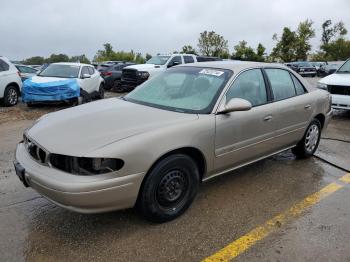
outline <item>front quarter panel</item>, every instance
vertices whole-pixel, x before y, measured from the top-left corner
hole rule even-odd
[[[214,144],[215,122],[214,114],[209,115],[200,115],[197,120],[172,125],[161,128],[129,137],[98,149],[85,156],[90,157],[96,157],[117,158],[122,159],[125,163],[123,168],[118,172],[118,176],[124,176],[135,173],[148,172],[154,163],[160,158],[171,151],[187,147],[197,148],[205,157],[207,173],[213,168]]]

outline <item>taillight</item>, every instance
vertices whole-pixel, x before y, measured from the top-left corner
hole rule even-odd
[[[104,71],[106,72],[101,72],[101,75],[105,76],[109,76],[112,75],[112,72],[108,71]]]

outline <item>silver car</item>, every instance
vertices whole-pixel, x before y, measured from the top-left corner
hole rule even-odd
[[[331,117],[331,98],[328,92],[310,87],[299,75],[282,65],[241,62],[207,62],[174,67],[147,81],[124,97],[107,99],[48,114],[38,120],[24,134],[24,139],[17,145],[15,166],[17,174],[25,186],[29,186],[58,205],[71,210],[83,213],[95,213],[128,208],[136,206],[147,219],[159,222],[171,220],[183,213],[190,205],[195,197],[201,182],[280,152],[290,149],[299,157],[311,157],[318,147],[321,131],[325,129]]]

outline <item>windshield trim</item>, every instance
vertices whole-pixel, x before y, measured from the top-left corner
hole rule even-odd
[[[220,87],[217,92],[214,96],[212,100],[206,108],[198,110],[189,109],[166,106],[137,100],[127,97],[127,96],[132,93],[132,92],[127,95],[122,97],[122,99],[126,101],[151,107],[180,113],[197,114],[211,114],[220,96],[225,89],[225,88],[230,81],[234,73],[231,69],[220,68],[212,67],[190,66],[182,66],[177,68],[182,68],[187,67],[191,68],[206,69],[220,70],[224,71],[228,73],[226,79]],[[173,69],[169,69],[166,71],[172,70],[177,69],[175,68]]]

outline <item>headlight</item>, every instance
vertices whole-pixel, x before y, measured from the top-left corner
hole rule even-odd
[[[140,71],[136,74],[138,74],[138,76],[144,79],[147,79],[149,77],[149,73],[148,72],[144,72]]]
[[[318,82],[317,85],[317,87],[321,89],[328,90],[328,88],[326,84]]]
[[[97,158],[79,157],[75,157],[57,154],[50,154],[50,163],[52,166],[65,172],[77,175],[93,175],[104,174],[116,171],[121,169],[124,165],[124,161],[120,159],[106,158]]]

